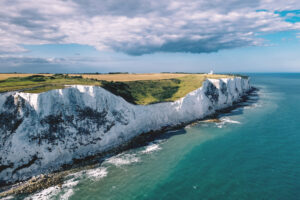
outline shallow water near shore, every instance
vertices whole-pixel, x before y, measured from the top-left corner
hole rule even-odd
[[[62,185],[51,187],[39,192],[24,197],[7,197],[13,199],[94,199],[187,199],[286,199],[291,200],[300,198],[300,106],[300,74],[251,74],[251,83],[260,89],[257,96],[251,96],[249,102],[229,113],[221,115],[220,122],[201,122],[179,130],[166,132],[146,146],[126,151],[105,160],[99,167],[82,171],[68,175]]]

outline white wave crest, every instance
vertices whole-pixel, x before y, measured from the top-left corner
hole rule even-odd
[[[27,200],[49,200],[59,196],[59,199],[64,200],[66,200],[70,198],[74,193],[73,187],[77,185],[80,182],[77,180],[73,180],[76,178],[71,178],[73,179],[68,180],[63,183],[61,187],[57,186],[53,186],[43,190],[30,196],[24,199]]]
[[[240,124],[240,122],[238,121],[233,120],[228,117],[224,117],[220,118],[221,122],[216,123],[216,124],[218,128],[223,128],[225,124],[229,123],[230,124]]]
[[[100,168],[85,170],[70,174],[65,178],[67,178],[60,187],[58,186],[53,186],[43,190],[39,192],[29,196],[30,197],[25,198],[25,200],[45,200],[52,199],[56,197],[59,197],[59,199],[64,200],[68,200],[74,193],[74,187],[77,186],[81,179],[85,178],[85,177],[90,179],[96,181],[106,176],[108,172],[106,168],[100,167]]]
[[[158,145],[160,144],[150,143],[150,145],[149,145],[145,148],[146,149],[142,151],[142,153],[147,154],[151,153],[155,151],[161,150],[161,147]]]
[[[41,191],[30,196],[25,198],[25,200],[46,200],[50,199],[55,196],[58,195],[58,194],[61,190],[61,188],[57,186],[54,186],[50,187]]]
[[[2,200],[9,200],[14,199],[14,196],[8,196],[1,199]]]
[[[106,177],[108,173],[106,168],[100,167],[101,168],[91,169],[86,171],[86,173],[87,177],[91,179],[96,181],[102,179],[100,178]]]
[[[245,108],[243,109],[250,109],[262,107],[262,105],[257,103],[253,104],[243,107]]]
[[[137,154],[129,154],[121,153],[106,160],[106,164],[107,163],[117,166],[128,165],[132,163],[140,162],[140,158],[135,155]]]
[[[219,128],[223,128],[224,124],[222,123],[217,123],[217,127]]]
[[[228,117],[225,117],[220,119],[222,124],[223,121],[223,123],[227,123],[240,124],[240,122],[238,121],[233,120]]]
[[[63,200],[67,200],[74,194],[74,190],[73,189],[69,189],[61,195],[59,199]]]

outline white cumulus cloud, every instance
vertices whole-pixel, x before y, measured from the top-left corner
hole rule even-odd
[[[111,50],[136,55],[158,52],[189,52],[193,53],[212,52],[224,49],[247,46],[259,45],[264,42],[256,35],[289,30],[300,30],[300,23],[289,23],[275,11],[300,9],[300,2],[296,0],[209,0],[187,0],[183,1],[173,0],[105,0],[101,1],[93,0],[25,0],[1,0],[0,5],[0,54],[18,53],[27,51],[22,45],[57,44],[64,44],[73,43],[92,46],[99,50]]]

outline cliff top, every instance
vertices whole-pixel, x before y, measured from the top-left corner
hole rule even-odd
[[[156,73],[152,74],[0,74],[0,92],[17,91],[22,91],[30,93],[39,93],[48,91],[54,89],[61,89],[66,87],[66,85],[91,85],[100,86],[117,95],[122,97],[129,102],[135,104],[142,104],[142,105],[167,101],[174,101],[184,96],[190,92],[202,86],[203,81],[209,78],[217,79],[222,78],[227,78],[237,76],[235,75],[201,74],[169,73]]]

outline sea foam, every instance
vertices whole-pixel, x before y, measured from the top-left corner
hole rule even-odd
[[[45,189],[41,191],[29,196],[30,197],[25,198],[25,200],[46,200],[56,198],[63,200],[66,200],[70,198],[74,193],[74,187],[78,185],[80,181],[86,179],[86,178],[95,181],[97,181],[104,177],[108,175],[107,169],[103,167],[93,169],[85,170],[71,174],[70,174],[65,178],[68,179],[64,181],[61,187],[57,186],[53,186]]]
[[[143,154],[148,154],[153,152],[156,151],[160,150],[162,148],[158,145],[160,144],[151,143],[147,146],[146,146],[145,150],[142,151]]]
[[[132,163],[135,163],[140,162],[140,158],[135,155],[137,154],[120,153],[122,154],[119,154],[115,156],[111,157],[104,162],[107,163],[117,166],[128,165]]]

